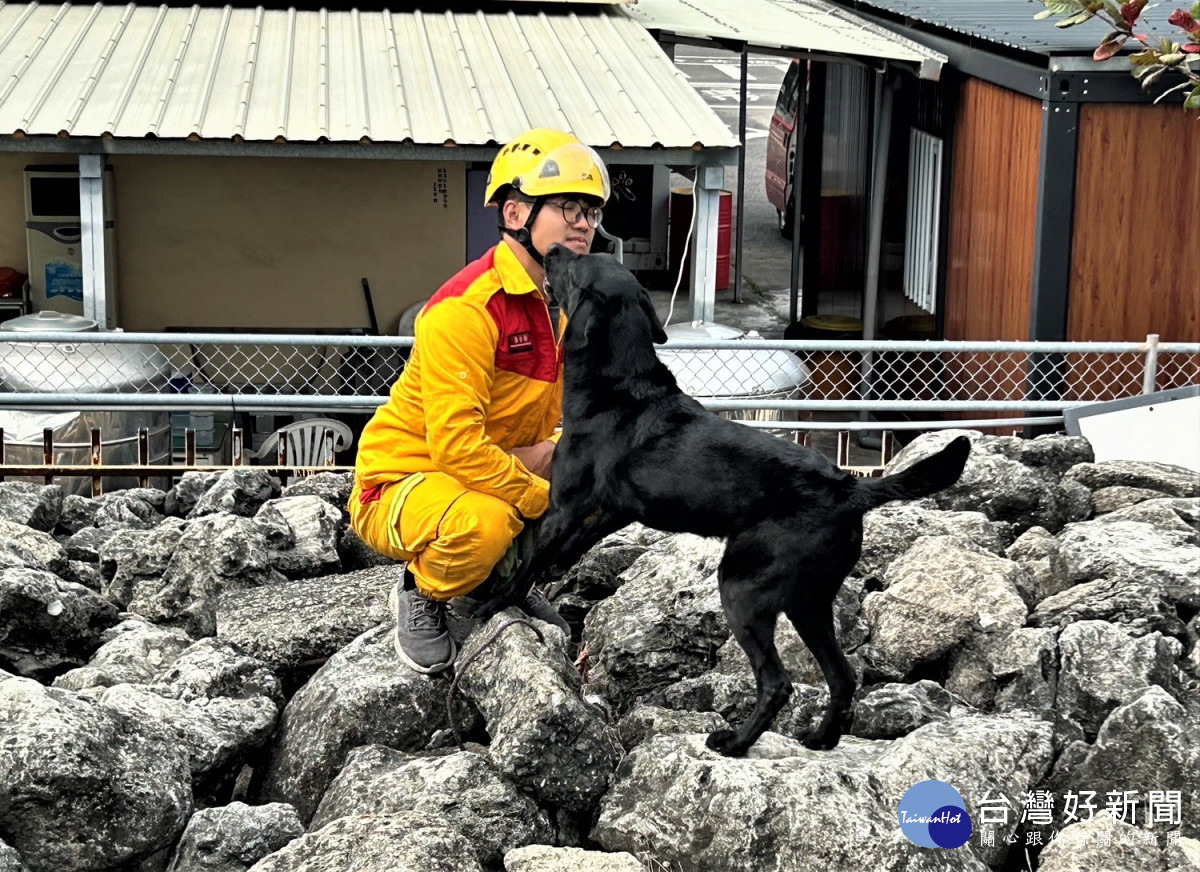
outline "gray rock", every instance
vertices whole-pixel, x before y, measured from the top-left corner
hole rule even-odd
[[[202,497],[216,482],[222,473],[214,470],[213,472],[186,472],[167,493],[164,503],[164,513],[169,517],[188,518]]]
[[[1200,498],[1160,498],[1144,501],[1135,505],[1115,510],[1101,520],[1114,521],[1120,520],[1145,523],[1164,531],[1171,531],[1181,534],[1183,541],[1200,547]]]
[[[178,547],[185,528],[185,521],[171,518],[152,530],[145,531],[125,530],[116,533],[100,548],[100,572],[105,581],[104,593],[109,599],[123,607],[127,607],[135,595],[135,590],[147,589],[151,591],[155,590]]]
[[[441,820],[428,816],[408,814],[345,816],[314,832],[302,836],[252,866],[250,872],[340,872],[352,869],[356,872],[483,872],[468,840]]]
[[[182,627],[194,638],[215,635],[217,606],[222,597],[236,591],[271,586],[284,582],[285,578],[269,565],[269,550],[264,535],[251,519],[220,512],[185,522],[177,545],[159,579],[148,579],[135,585],[127,610],[159,623]]]
[[[759,872],[764,869],[983,870],[1002,859],[1006,844],[990,851],[971,842],[954,851],[921,849],[906,840],[896,823],[896,805],[907,788],[933,776],[957,784],[1019,792],[1038,783],[1052,757],[1048,728],[1031,720],[969,716],[925,726],[891,744],[846,737],[833,752],[814,752],[768,731],[743,759],[724,758],[706,749],[702,736],[659,736],[635,748],[622,763],[612,789],[603,799],[592,838],[608,851],[630,851],[672,868]],[[990,766],[979,767],[980,755],[986,755]]]
[[[254,521],[266,532],[272,566],[291,579],[308,578],[335,573],[340,569],[340,559],[337,547],[339,535],[344,524],[341,511],[316,495],[300,495],[269,500],[258,511]]]
[[[306,663],[328,657],[370,628],[391,620],[387,607],[387,597],[392,586],[403,578],[403,565],[364,570],[312,580],[279,583],[266,588],[231,591],[223,595],[217,609],[218,636],[235,644],[246,653],[265,662],[275,669],[295,669]]]
[[[540,800],[578,812],[589,810],[606,789],[621,752],[619,741],[601,714],[582,699],[580,677],[566,651],[567,640],[557,628],[524,621],[508,626],[518,612],[509,608],[475,630],[462,649],[456,678],[463,693],[479,708],[492,741],[488,748],[490,758],[505,777]]]
[[[305,822],[311,818],[326,788],[343,765],[350,750],[363,744],[381,744],[400,750],[421,750],[445,742],[450,723],[446,708],[450,682],[444,677],[421,675],[401,664],[394,650],[389,626],[381,626],[364,634],[332,656],[292,698],[283,713],[265,773],[262,799],[292,804]],[[453,699],[456,724],[467,735],[479,721],[476,713],[457,695]]]
[[[1003,634],[1024,624],[1027,611],[1016,589],[1018,578],[1024,574],[1016,563],[985,552],[965,540],[944,536],[922,538],[888,570],[885,591],[869,593],[863,600],[863,616],[871,631],[871,647],[877,656],[904,671],[937,659],[977,633]]]
[[[18,852],[2,840],[0,840],[0,872],[29,872],[28,868],[24,865]]]
[[[162,731],[176,736],[177,747],[186,750],[193,777],[211,783],[230,779],[252,751],[262,746],[272,734],[278,712],[274,702],[263,697],[249,699],[203,698],[188,702],[161,697],[147,689],[133,685],[117,685],[106,690],[98,697],[101,704],[138,722],[158,724]]]
[[[1137,698],[1153,684],[1167,689],[1174,683],[1176,659],[1182,655],[1182,646],[1178,640],[1156,633],[1135,637],[1121,627],[1101,621],[1080,621],[1064,628],[1059,637],[1061,668],[1057,698],[1058,708],[1082,725],[1089,737],[1094,736],[1113,709]]]
[[[96,501],[101,503],[92,521],[96,527],[119,529],[150,529],[162,522],[165,503],[165,492],[150,488],[134,488],[105,494]]]
[[[58,523],[62,510],[64,499],[64,491],[60,485],[41,485],[30,482],[12,481],[2,481],[0,485],[0,517],[11,522],[45,532],[52,532]]]
[[[68,559],[65,549],[49,534],[10,520],[0,518],[0,558],[8,557],[0,565],[9,566],[17,564],[58,574],[65,572],[68,567]]]
[[[95,527],[85,527],[69,537],[64,545],[69,560],[93,563],[99,564],[101,550],[118,532],[118,528],[114,527],[99,528]]]
[[[756,686],[753,676],[748,672],[728,674],[709,672],[697,677],[682,679],[648,698],[650,702],[671,709],[694,712],[714,712],[731,724],[741,724],[750,717],[757,699]],[[772,731],[787,738],[799,741],[809,734],[819,722],[828,700],[828,694],[824,683],[819,687],[801,683],[793,683],[793,692],[770,726]]]
[[[1182,811],[1179,824],[1173,827],[1189,838],[1196,838],[1200,831],[1200,820],[1186,811],[1200,806],[1200,723],[1162,688],[1152,685],[1135,699],[1113,710],[1100,728],[1094,744],[1075,742],[1063,752],[1047,785],[1057,796],[1070,787],[1097,791],[1096,803],[1102,810],[1107,791],[1138,791],[1144,813],[1150,791],[1180,791]]]
[[[1025,577],[1017,577],[1017,589],[1028,608],[1032,609],[1048,597],[1068,589],[1075,583],[1069,575],[1069,568],[1061,552],[1061,546],[1057,538],[1041,527],[1032,527],[1020,536],[1004,553],[1025,571]]]
[[[544,845],[532,845],[509,851],[504,857],[504,872],[645,872],[646,867],[633,855],[626,852],[607,853],[571,847],[552,847]]]
[[[160,627],[141,620],[127,619],[109,629],[100,637],[102,644],[85,666],[70,670],[54,679],[53,686],[78,691],[96,687],[109,687],[119,684],[141,684],[150,682],[158,672],[170,666],[193,641],[182,630]]]
[[[1136,635],[1158,632],[1168,635],[1181,635],[1185,628],[1176,609],[1157,585],[1118,579],[1102,579],[1097,581],[1078,584],[1068,590],[1044,600],[1027,619],[1031,627],[1061,628],[1080,621],[1098,620],[1123,625]]]
[[[891,563],[905,552],[920,536],[933,535],[957,536],[973,542],[990,553],[1002,555],[1011,535],[1009,524],[989,520],[983,513],[976,511],[941,511],[932,499],[909,503],[893,502],[865,514],[864,521],[862,554],[854,570],[854,574],[882,579]]]
[[[370,814],[417,813],[441,820],[467,837],[482,865],[498,864],[509,849],[531,844],[551,842],[555,834],[549,817],[532,799],[503,778],[484,755],[463,751],[446,756],[415,757],[376,744],[353,749],[340,773],[328,787],[310,826],[315,830],[340,817]]]
[[[135,862],[172,844],[182,831],[192,809],[191,778],[186,753],[157,724],[145,722],[68,691],[43,687],[26,678],[0,679],[0,829],[32,870],[105,870]]]
[[[1200,547],[1190,542],[1190,534],[1180,530],[1168,530],[1140,522],[1109,518],[1073,525],[1060,534],[1061,551],[1071,580],[1075,582],[1110,579],[1155,585],[1173,603],[1200,609]]]
[[[1171,844],[1158,833],[1115,820],[1110,815],[1101,813],[1085,821],[1072,823],[1062,829],[1040,854],[1038,860],[1038,872],[1143,872],[1188,872],[1198,867],[1186,855],[1182,847]]]
[[[349,521],[347,506],[353,486],[354,476],[352,472],[322,472],[302,477],[282,489],[281,497],[316,496],[339,511],[344,523]]]
[[[971,454],[958,483],[932,497],[942,509],[958,511],[980,511],[992,520],[1011,523],[1019,532],[1037,525],[1055,533],[1066,524],[1089,517],[1092,510],[1090,490],[1062,473],[1079,458],[1090,455],[1090,447],[1076,437],[1051,437],[1036,444],[1004,437],[980,436],[969,431],[946,430],[920,436],[902,450],[889,465],[889,474],[893,474],[934,453],[963,431],[973,437]]]
[[[1094,516],[1099,517],[1123,509],[1131,507],[1145,501],[1160,499],[1163,495],[1161,491],[1120,485],[1098,488],[1093,494]]]
[[[220,638],[205,638],[191,645],[170,662],[157,671],[148,688],[161,696],[190,702],[204,699],[221,698],[243,700],[266,697],[282,708],[284,695],[280,680],[266,663],[245,653],[230,641]]]
[[[176,849],[167,872],[243,872],[260,859],[281,849],[293,840],[303,835],[305,830],[294,808],[285,804],[275,803],[259,806],[249,806],[239,801],[226,806],[199,810],[191,817]]]
[[[729,728],[729,724],[714,711],[700,712],[677,711],[660,706],[648,705],[638,705],[617,723],[617,733],[623,747],[628,751],[656,736],[682,734],[707,734],[716,730]]]
[[[7,662],[17,674],[48,679],[55,672],[67,667],[83,665],[100,645],[101,633],[119,621],[117,608],[88,588],[39,570],[19,567],[0,569],[0,659]]]
[[[684,678],[699,675],[712,667],[716,651],[730,637],[717,588],[715,574],[725,543],[684,534],[665,539],[644,554],[622,574],[625,580],[617,592],[594,608],[586,619],[583,637],[591,652],[592,666],[590,681],[595,691],[613,702],[621,714],[629,709],[637,699]]]
[[[1002,712],[1016,712],[1043,713],[1054,707],[1059,679],[1059,656],[1057,635],[1054,630],[1020,627],[1007,634],[998,634],[973,638],[952,656],[946,688],[977,708]]]
[[[222,472],[214,483],[203,494],[187,517],[197,518],[216,513],[229,513],[237,516],[252,518],[266,501],[277,495],[278,491],[271,477],[265,470],[249,467],[230,468]]]
[[[100,507],[100,503],[94,499],[74,494],[65,494],[56,531],[68,535],[72,535],[85,527],[94,526],[95,516]]]
[[[1093,491],[1115,486],[1142,488],[1157,491],[1168,496],[1181,497],[1200,497],[1200,475],[1183,467],[1151,462],[1122,460],[1080,464],[1069,471],[1064,478],[1081,484]]]
[[[348,571],[398,565],[398,561],[380,554],[364,543],[352,529],[346,527],[340,534],[337,548],[343,571]]]
[[[95,592],[99,593],[103,590],[104,582],[96,562],[84,562],[76,560],[69,560],[67,568],[61,577],[65,580],[80,584]]]
[[[1089,441],[1085,437],[1044,434],[1031,439],[1010,436],[984,437],[978,446],[979,450],[1000,454],[1036,470],[1042,471],[1060,479],[1071,469],[1080,464],[1094,462],[1094,452]]]
[[[948,691],[933,681],[923,680],[913,684],[890,683],[870,689],[855,706],[853,724],[849,734],[868,739],[893,739],[910,733],[923,725],[948,718],[955,707],[963,708]]]

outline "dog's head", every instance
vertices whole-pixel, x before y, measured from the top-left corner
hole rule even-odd
[[[579,255],[562,246],[554,245],[545,257],[546,285],[566,310],[571,325],[567,336],[584,345],[622,312],[639,311],[653,342],[661,344],[668,340],[648,294],[632,273],[610,255],[600,254]]]

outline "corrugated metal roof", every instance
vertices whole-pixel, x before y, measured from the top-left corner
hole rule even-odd
[[[690,0],[639,0],[623,10],[648,28],[682,36],[702,38],[714,37],[745,43],[751,47],[776,48],[855,57],[881,58],[913,62],[920,65],[922,77],[937,79],[946,56],[865,20],[849,11],[822,0],[704,0],[703,5]]]
[[[641,25],[618,11],[597,6],[583,11],[513,13],[309,11],[232,8],[16,4],[0,2],[0,136],[16,134],[94,137],[310,142],[316,141],[478,145],[501,144],[531,126],[566,128],[595,146],[736,147],[738,139],[703,101]]]
[[[1040,0],[884,0],[859,0],[853,4],[855,8],[890,12],[918,22],[935,25],[952,31],[1004,45],[1041,54],[1091,54],[1111,28],[1098,18],[1069,28],[1055,27],[1057,19],[1035,20],[1034,16],[1046,8]],[[1145,15],[1146,26],[1139,28],[1139,32],[1155,33],[1157,23],[1160,36],[1170,36],[1164,22],[1168,12],[1163,12],[1156,23],[1154,13]]]

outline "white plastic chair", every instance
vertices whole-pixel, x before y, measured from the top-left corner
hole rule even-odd
[[[256,458],[272,458],[276,456],[281,432],[286,439],[287,465],[317,467],[333,461],[327,454],[326,431],[334,431],[334,452],[345,450],[352,442],[352,432],[346,424],[336,420],[325,418],[313,418],[300,420],[284,426],[269,435],[257,451],[247,451],[246,456]]]

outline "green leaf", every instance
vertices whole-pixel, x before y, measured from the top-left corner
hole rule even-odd
[[[1147,90],[1167,71],[1167,67],[1159,65],[1153,68],[1143,77],[1141,81],[1143,89]]]
[[[1050,17],[1055,14],[1051,9],[1047,9],[1042,11],[1035,14],[1034,20],[1044,20]]]
[[[1156,51],[1148,49],[1143,51],[1138,52],[1130,56],[1130,63],[1136,67],[1147,67],[1156,63],[1159,55]]]
[[[1056,23],[1056,27],[1065,28],[1086,22],[1093,17],[1091,12],[1083,11],[1069,18],[1060,21]]]
[[[1161,73],[1167,68],[1159,64],[1153,64],[1148,66],[1143,66],[1136,69],[1132,73],[1134,77],[1140,80],[1148,76],[1157,73]]]
[[[1196,109],[1200,111],[1200,86],[1197,86],[1186,98],[1182,107],[1186,110]]]

